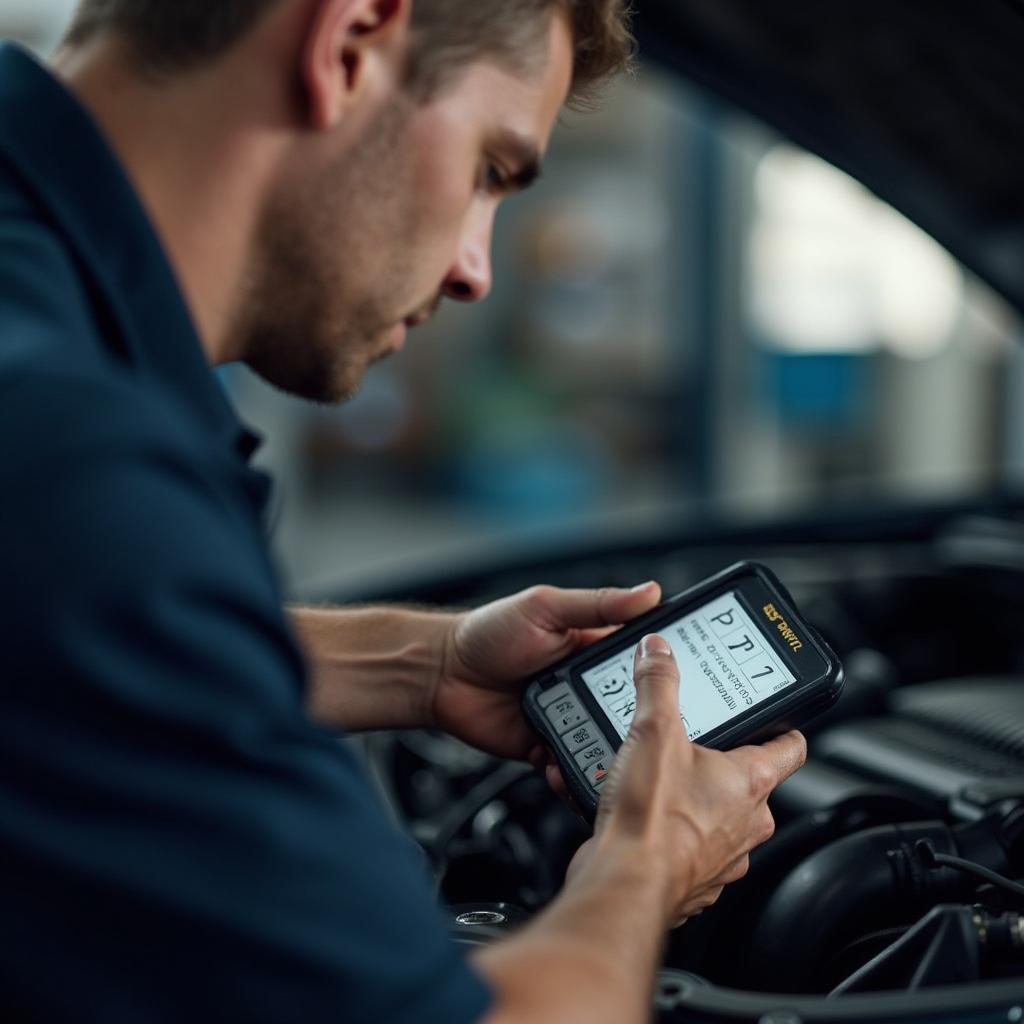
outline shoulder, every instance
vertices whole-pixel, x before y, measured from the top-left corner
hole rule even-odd
[[[168,402],[116,378],[91,377],[50,369],[0,376],[0,486],[5,527],[0,539],[0,563],[8,580],[19,581],[0,595],[5,620],[0,630],[6,665],[32,666],[32,651],[47,650],[74,679],[88,658],[133,659],[148,672],[160,672],[174,663],[171,650],[194,666],[211,660],[201,652],[219,650],[247,669],[245,692],[262,691],[273,703],[293,702],[302,685],[302,665],[284,621],[279,584],[268,557],[259,519],[226,461],[202,449],[181,425]],[[234,678],[226,665],[217,663],[224,681]],[[73,622],[73,636],[54,628]]]
[[[56,474],[60,480],[79,463],[115,465],[156,460],[195,464],[200,459],[187,431],[182,428],[172,406],[157,391],[144,388],[126,372],[110,372],[80,365],[77,361],[40,356],[4,366],[0,358],[0,436],[9,439],[0,461],[0,477],[12,484],[26,472]]]
[[[0,365],[14,358],[37,354],[73,333],[79,341],[79,351],[83,351],[87,336],[94,333],[90,296],[75,259],[57,231],[39,214],[28,207],[16,207],[4,202],[6,191],[0,188]]]

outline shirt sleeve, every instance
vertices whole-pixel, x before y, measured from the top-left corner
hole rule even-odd
[[[310,722],[303,709],[304,670],[281,611],[279,596],[240,483],[212,459],[182,446],[159,417],[127,389],[94,382],[48,380],[0,389],[0,435],[8,449],[0,463],[4,526],[0,534],[0,566],[5,584],[0,629],[0,687],[0,860],[6,937],[0,987],[36,1019],[122,1021],[240,1020],[391,1024],[476,1021],[485,1013],[490,996],[449,940],[416,848],[388,822],[358,764],[336,739]],[[36,435],[19,443],[10,430],[24,422],[36,423]],[[49,416],[29,416],[41,401]]]

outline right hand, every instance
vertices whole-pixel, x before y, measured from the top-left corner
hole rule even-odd
[[[569,870],[569,879],[609,857],[618,862],[628,858],[642,875],[662,887],[666,927],[674,927],[714,903],[726,885],[746,875],[750,851],[772,836],[775,824],[766,802],[774,788],[804,765],[807,744],[799,732],[791,732],[758,746],[749,746],[722,753],[690,743],[679,714],[679,671],[669,645],[657,635],[643,640],[637,652],[634,676],[638,709],[603,789],[594,835],[578,852]]]

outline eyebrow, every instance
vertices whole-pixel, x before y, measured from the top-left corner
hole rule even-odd
[[[510,178],[511,191],[522,191],[535,183],[542,173],[541,156],[537,147],[532,141],[516,132],[507,130],[500,133],[495,141],[495,146],[505,152],[515,161],[519,168]]]

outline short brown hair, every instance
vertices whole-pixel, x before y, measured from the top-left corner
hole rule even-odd
[[[421,94],[432,95],[469,63],[486,56],[523,73],[543,54],[551,17],[559,9],[569,17],[574,39],[575,59],[571,99],[576,106],[585,106],[596,97],[602,83],[616,73],[631,69],[635,45],[630,30],[630,10],[625,0],[413,0],[413,37],[409,69],[410,82]]]
[[[562,9],[571,21],[575,45],[575,68],[571,99],[580,105],[592,99],[603,80],[631,66],[634,52],[628,0],[413,0],[412,24],[413,38],[408,84],[422,96],[432,95],[472,61],[488,57],[522,71],[542,52],[552,13]],[[100,30],[111,29],[124,35],[145,67],[159,74],[186,70],[215,59],[243,37],[279,0],[81,0],[65,42],[73,46],[83,43]]]

